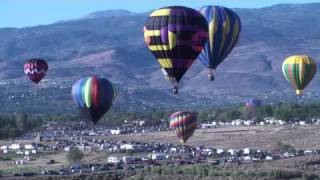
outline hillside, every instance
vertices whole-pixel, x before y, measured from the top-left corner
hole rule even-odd
[[[162,76],[157,63],[145,45],[143,39],[143,24],[148,13],[139,14],[121,10],[111,10],[103,12],[96,12],[75,20],[62,21],[48,25],[24,28],[0,28],[0,80],[0,103],[4,112],[21,111],[30,111],[39,113],[48,112],[69,112],[77,109],[73,105],[70,94],[72,82],[83,76],[95,74],[109,79],[116,83],[120,93],[115,109],[137,110],[153,108],[188,107],[199,106],[236,104],[243,101],[248,97],[257,96],[267,102],[275,102],[293,99],[293,91],[281,75],[281,64],[286,57],[293,54],[310,54],[318,63],[320,59],[320,20],[318,16],[320,12],[320,3],[300,5],[291,5],[287,4],[258,9],[234,9],[241,17],[243,27],[240,42],[224,63],[217,69],[215,82],[208,82],[206,75],[207,73],[199,61],[195,63],[185,76],[182,85],[181,93],[178,97],[171,95],[169,85]],[[37,89],[36,95],[28,79],[24,76],[22,68],[24,61],[31,57],[41,57],[48,60],[50,66],[49,73]],[[317,90],[320,86],[319,78],[315,78],[307,89],[306,98],[315,101],[319,96]],[[67,108],[62,108],[65,104],[69,104]]]

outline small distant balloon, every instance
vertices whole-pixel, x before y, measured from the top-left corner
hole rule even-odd
[[[34,58],[36,59],[29,59],[24,65],[24,72],[27,76],[34,84],[38,84],[46,75],[48,70],[48,65],[46,61],[42,59],[38,59]]]
[[[262,103],[261,102],[259,99],[254,98],[249,100],[245,103],[245,104],[247,108],[253,108],[260,107]]]

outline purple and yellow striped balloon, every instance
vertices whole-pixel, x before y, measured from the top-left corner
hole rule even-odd
[[[190,8],[179,6],[173,6],[171,7],[166,7],[153,11],[147,19],[144,26],[144,35],[145,41],[149,49],[158,61],[161,67],[166,73],[170,80],[170,82],[175,89],[179,82],[201,52],[208,38],[208,25],[204,17],[196,10]]]

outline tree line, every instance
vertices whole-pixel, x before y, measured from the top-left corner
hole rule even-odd
[[[266,117],[273,117],[288,122],[294,123],[302,120],[307,122],[311,122],[313,118],[320,118],[320,104],[290,104],[280,103],[282,104],[270,105],[264,105],[260,107],[256,107],[248,108],[243,105],[241,105],[225,108],[192,109],[187,109],[196,112],[198,115],[198,122],[200,123],[216,121],[227,122],[237,119],[243,119],[245,120],[252,119],[258,122],[261,121]],[[44,123],[54,121],[59,121],[63,122],[68,121],[81,121],[86,119],[78,114],[52,114],[34,115],[23,113],[18,113],[9,115],[0,114],[0,139],[14,137],[18,137],[24,134],[24,133],[39,129]],[[126,123],[131,124],[135,121],[145,121],[145,126],[156,126],[166,124],[168,124],[169,118],[172,113],[177,110],[153,110],[155,111],[137,112],[120,112],[110,111],[99,121],[98,126],[104,126],[111,127],[120,126]]]

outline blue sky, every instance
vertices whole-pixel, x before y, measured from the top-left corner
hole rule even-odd
[[[135,12],[143,12],[165,6],[174,5],[181,5],[196,8],[205,5],[221,5],[232,8],[259,8],[281,3],[301,3],[320,2],[320,1],[308,0],[0,0],[0,27],[20,27],[33,26],[43,24],[49,24],[57,21],[78,18],[84,16],[91,12],[112,9],[123,9]]]

